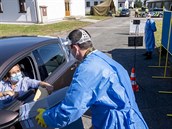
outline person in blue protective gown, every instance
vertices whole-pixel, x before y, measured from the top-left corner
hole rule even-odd
[[[37,116],[35,117],[39,125],[44,127],[48,127],[61,128],[75,121],[81,117],[89,108],[92,113],[92,125],[94,129],[148,129],[148,127],[142,116],[136,103],[129,76],[126,70],[118,63],[105,54],[99,51],[94,49],[91,41],[91,37],[87,31],[83,29],[76,29],[71,32],[68,36],[69,43],[71,47],[72,54],[79,60],[81,61],[74,74],[73,79],[71,83],[64,99],[57,105],[49,109],[39,108]]]
[[[145,60],[146,59],[151,59],[152,57],[152,53],[155,47],[155,41],[154,32],[157,30],[156,27],[155,21],[152,19],[151,18],[151,14],[148,14],[148,15],[145,25],[145,39],[146,53],[142,55],[146,56]]]

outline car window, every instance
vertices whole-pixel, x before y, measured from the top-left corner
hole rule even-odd
[[[16,63],[14,64],[18,64],[20,67],[21,72],[24,77],[28,77],[32,79],[36,78],[35,67],[34,69],[32,58],[29,56],[27,56]],[[12,110],[16,108],[13,106],[9,106],[12,104],[14,103],[12,102],[16,102],[19,99],[23,97],[27,97],[23,95],[27,95],[24,93],[22,96],[14,98],[9,96],[10,95],[5,96],[0,98],[0,109],[6,108],[7,109]],[[12,84],[10,83],[9,82],[8,71],[6,71],[6,73],[2,80],[0,80],[0,82],[2,86],[0,88],[0,92],[2,92],[7,91],[12,89],[8,87]],[[11,66],[10,69],[12,68]],[[23,84],[22,82],[21,84]]]
[[[18,64],[20,67],[20,71],[21,69],[22,74],[24,77],[28,77],[32,79],[36,79],[37,78],[36,75],[35,70],[32,59],[30,56],[28,56],[22,59],[16,63],[14,64]],[[5,75],[6,77],[8,73],[8,70]],[[11,66],[10,69],[12,68]]]
[[[128,9],[122,9],[122,11],[128,11]]]
[[[164,10],[160,8],[156,8],[152,11],[162,11]]]
[[[29,57],[27,57],[23,59],[16,64],[19,64],[22,72],[24,76],[26,76],[32,79],[36,79],[37,78],[35,72],[34,66],[32,62],[32,59]]]
[[[52,71],[55,71],[64,61],[65,63],[65,55],[60,45],[58,44],[51,44],[49,45],[44,46],[40,48],[39,48],[33,52],[34,55],[37,62],[38,66],[40,72],[41,80],[45,80],[45,78],[46,78],[54,72]]]
[[[70,54],[70,48],[71,50],[70,45],[66,45],[67,42],[69,42],[65,39],[62,38],[60,39],[64,49],[65,49],[66,54],[69,56]]]

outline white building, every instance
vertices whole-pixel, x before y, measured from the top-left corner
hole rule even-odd
[[[88,13],[89,14],[90,13],[90,9],[91,7],[99,4],[103,2],[105,0],[85,0],[85,4],[86,14]]]
[[[113,0],[114,2],[114,6],[115,4],[116,9],[121,8],[127,8],[131,7],[134,8],[134,4],[135,0]],[[86,4],[85,2],[86,14],[89,14],[91,6],[94,6],[99,4],[105,1],[106,0],[85,0]]]
[[[85,4],[86,14],[89,14],[90,12],[91,7],[99,4],[105,1],[106,0],[85,0],[86,3]],[[118,8],[118,0],[113,0],[114,2],[115,7]]]
[[[167,10],[172,10],[172,0],[148,0],[146,1],[147,5],[147,6],[149,9],[154,8],[163,8],[163,7]]]
[[[34,23],[43,23],[54,22],[58,20],[60,20],[67,16],[69,16],[80,17],[85,16],[85,0],[0,0],[0,22],[15,22]]]
[[[118,8],[122,8],[120,7],[125,8],[133,7],[134,9],[134,4],[135,0],[118,0]],[[127,4],[127,5],[126,6],[126,4]]]

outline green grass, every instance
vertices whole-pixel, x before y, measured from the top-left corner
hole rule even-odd
[[[162,21],[156,21],[157,32],[156,30],[155,35],[156,46],[159,47],[161,46],[161,42],[162,32]]]
[[[92,23],[88,22],[86,22],[75,20],[71,20],[69,21],[63,21],[58,23],[45,25],[38,24],[36,25],[20,25],[4,24],[0,24],[0,37],[2,36],[6,36],[23,35],[41,35],[58,36],[62,33],[66,31],[69,31],[74,29],[83,27],[88,25]],[[155,33],[156,46],[159,47],[161,44],[162,26],[162,21],[156,21],[157,31]],[[100,20],[104,20],[112,17],[100,16],[88,16],[90,20],[91,19]]]
[[[90,24],[92,23],[90,22],[85,22],[77,20],[70,20],[68,21],[64,21],[53,24],[49,24],[45,25],[42,24],[28,25],[25,24],[25,25],[4,24],[0,24],[0,37],[4,36],[8,36],[25,35],[43,35],[54,36],[58,36],[64,32],[72,30],[77,28],[81,28]],[[102,16],[88,16],[89,19],[102,20],[108,19],[112,17]]]
[[[92,23],[88,22],[83,22],[75,20],[76,21],[73,20],[69,21],[65,21],[53,24],[43,25],[39,24],[35,25],[21,25],[5,24],[0,24],[0,36],[6,36],[23,35],[44,35],[55,36],[55,33],[56,34],[66,31],[72,30],[74,29],[83,27],[88,25]],[[59,35],[56,35],[56,37],[57,36]]]

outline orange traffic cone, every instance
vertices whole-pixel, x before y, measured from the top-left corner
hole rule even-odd
[[[135,92],[139,91],[139,87],[136,82],[135,70],[134,66],[131,71],[131,75],[130,78],[132,86],[133,91]]]

